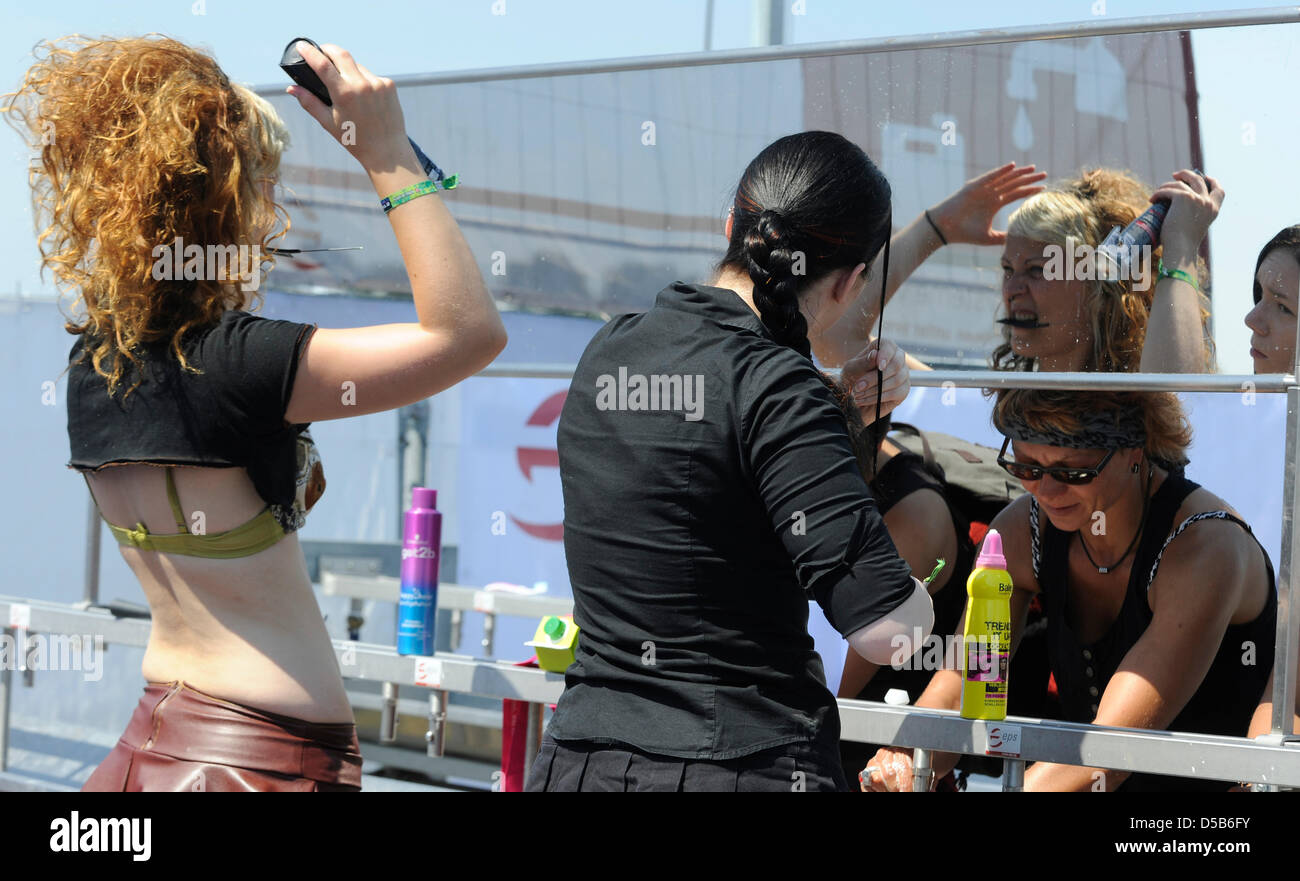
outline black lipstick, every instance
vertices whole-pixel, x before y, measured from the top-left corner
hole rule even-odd
[[[1028,329],[1037,329],[1049,327],[1051,324],[1039,322],[1037,319],[1028,319],[1007,317],[1007,318],[996,319],[997,323],[1017,328]]]

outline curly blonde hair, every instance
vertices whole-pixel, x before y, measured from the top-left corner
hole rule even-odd
[[[95,371],[106,378],[110,396],[120,387],[141,346],[165,339],[185,371],[202,372],[185,361],[180,341],[189,329],[211,325],[245,298],[232,279],[156,280],[153,272],[156,246],[172,247],[178,239],[204,247],[255,246],[258,262],[274,263],[267,249],[289,229],[288,216],[273,194],[281,154],[288,142],[288,130],[267,102],[229,80],[210,55],[158,34],[135,38],[96,39],[75,35],[37,45],[34,63],[2,109],[13,126],[29,135],[37,156],[30,176],[42,270],[51,269],[61,294],[73,289],[86,314],[82,320],[67,319],[65,330],[85,338]]]
[[[1148,457],[1166,468],[1186,464],[1186,453],[1192,439],[1191,427],[1177,394],[1166,392],[1111,391],[1075,391],[1040,389],[998,389],[993,414],[994,425],[1001,431],[1009,424],[1023,424],[1035,431],[1053,431],[1077,436],[1083,429],[1082,413],[1112,413],[1136,406],[1141,410],[1146,434],[1144,450]]]
[[[1123,228],[1150,206],[1150,192],[1132,173],[1106,168],[1085,170],[1077,178],[1056,185],[1026,200],[1009,218],[1007,234],[1067,248],[1069,239],[1096,249],[1115,226]],[[1147,276],[1142,291],[1135,290],[1134,281],[1099,280],[1089,281],[1084,303],[1091,322],[1093,346],[1084,370],[1107,372],[1134,372],[1138,371],[1151,306],[1155,279]],[[992,357],[993,369],[1033,370],[1034,359],[1012,352],[1010,327],[1003,327],[1003,343],[996,348]],[[1201,294],[1201,313],[1207,356],[1206,370],[1213,372],[1214,344],[1209,329],[1209,300]],[[1152,257],[1153,264],[1161,250],[1156,247]],[[1202,266],[1202,282],[1206,281]]]

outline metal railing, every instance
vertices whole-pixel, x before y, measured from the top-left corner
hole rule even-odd
[[[949,48],[1006,43],[1081,38],[1095,36],[1292,23],[1300,21],[1300,8],[1294,5],[1259,9],[1113,19],[1099,17],[1090,21],[1044,25],[959,31],[804,44],[794,44],[723,50],[480,69],[391,77],[398,86],[422,86],[598,74],[865,54],[936,48]],[[267,96],[283,94],[283,86],[255,87],[257,93]]]
[[[1024,762],[1053,761],[1131,772],[1184,775],[1300,788],[1300,742],[1285,743],[1281,737],[1257,741],[1208,735],[1119,728],[1016,717],[997,723],[963,719],[956,712],[841,699],[839,705],[844,740],[892,744],[915,749],[979,755],[987,752],[993,727],[1020,726],[1020,756],[1005,757],[1004,789],[1023,777]],[[564,675],[440,651],[432,657],[401,656],[391,647],[336,639],[333,644],[344,678],[384,682],[386,697],[402,686],[424,689],[428,697],[429,754],[438,754],[446,718],[447,692],[523,701],[540,708],[556,702],[564,690]],[[139,618],[122,619],[97,609],[79,610],[63,604],[23,601],[0,596],[0,621],[16,615],[29,622],[27,633],[102,634],[106,643],[146,647],[151,623]],[[7,700],[11,685],[8,670],[0,680],[0,700]],[[0,749],[0,773],[6,769],[5,754]],[[386,715],[384,726],[395,721]]]

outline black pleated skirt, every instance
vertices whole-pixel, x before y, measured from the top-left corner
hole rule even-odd
[[[614,746],[573,741],[559,742],[546,734],[525,785],[525,791],[697,791],[756,792],[849,791],[836,751],[810,743],[788,744],[738,758],[720,761],[678,758],[647,753],[625,745]]]

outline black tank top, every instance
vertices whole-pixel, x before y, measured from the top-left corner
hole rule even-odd
[[[1136,554],[1121,611],[1107,632],[1091,645],[1080,642],[1066,620],[1068,581],[1068,549],[1074,534],[1058,530],[1045,518],[1040,522],[1037,500],[1031,498],[1030,520],[1033,567],[1047,616],[1049,655],[1065,721],[1093,722],[1103,692],[1123,658],[1143,634],[1154,617],[1146,598],[1165,549],[1192,523],[1213,517],[1233,521],[1254,537],[1247,524],[1223,510],[1192,514],[1173,530],[1173,520],[1182,503],[1198,486],[1177,470],[1170,474],[1151,500],[1145,526]],[[1193,696],[1171,724],[1168,730],[1244,737],[1269,675],[1274,650],[1276,617],[1276,592],[1273,569],[1267,554],[1261,545],[1268,574],[1270,598],[1254,621],[1227,627],[1212,665]],[[1132,773],[1118,791],[1223,791],[1233,784],[1223,781]],[[1257,664],[1242,664],[1243,642],[1253,642]]]

